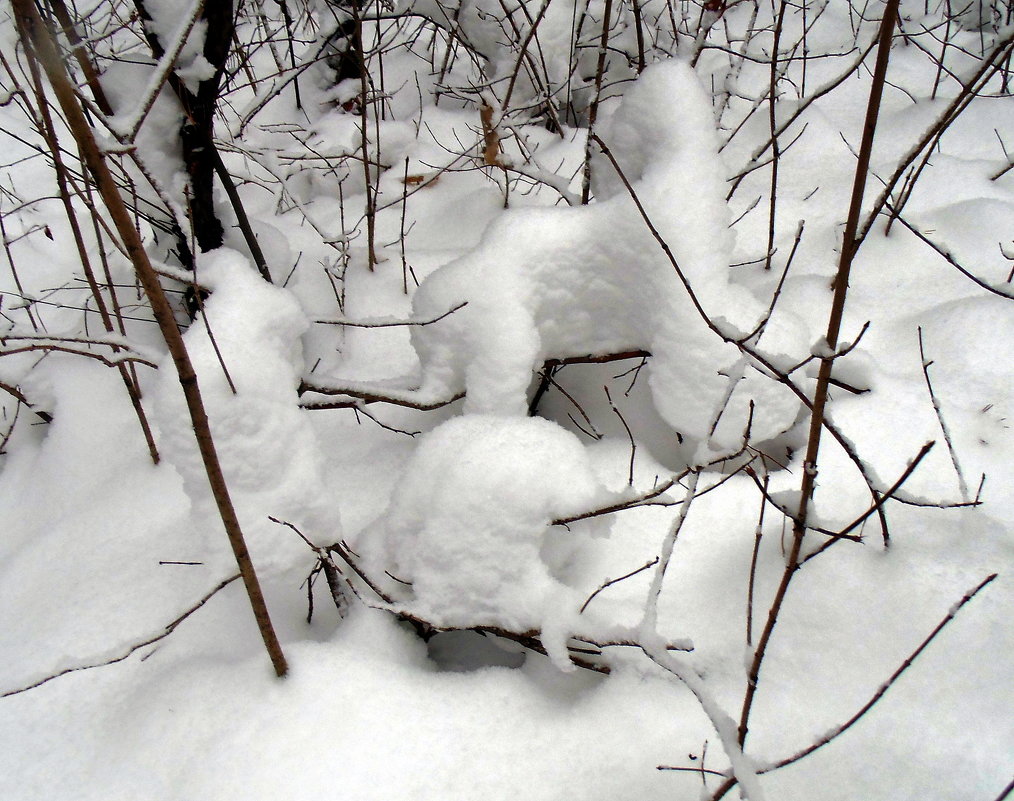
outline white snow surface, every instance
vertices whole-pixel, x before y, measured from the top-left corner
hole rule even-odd
[[[4,168],[0,393],[0,793],[1,801],[267,801],[337,797],[368,801],[646,801],[707,799],[731,768],[741,783],[725,797],[795,801],[993,801],[1010,781],[1014,506],[1014,326],[1008,277],[1014,172],[1005,172],[1014,103],[977,98],[933,151],[904,217],[994,291],[975,285],[905,227],[876,225],[854,263],[840,342],[862,341],[835,364],[828,418],[882,493],[930,440],[937,442],[885,510],[893,538],[886,549],[876,512],[855,529],[859,544],[811,532],[766,653],[743,750],[736,735],[751,658],[785,567],[791,525],[731,459],[656,494],[681,469],[739,448],[752,399],[751,464],[771,499],[797,509],[806,427],[798,399],[710,331],[607,158],[594,156],[591,205],[560,207],[561,185],[579,195],[584,132],[566,125],[558,135],[515,114],[502,142],[504,161],[552,174],[549,183],[520,181],[468,165],[481,143],[475,106],[447,91],[435,105],[437,70],[417,53],[385,52],[387,115],[367,132],[380,162],[375,270],[366,267],[359,116],[334,105],[315,39],[298,52],[302,109],[279,69],[284,39],[250,51],[249,68],[270,81],[232,88],[217,134],[243,129],[242,152],[224,151],[277,284],[260,279],[222,197],[227,247],[198,256],[197,280],[214,290],[185,334],[224,470],[290,668],[286,679],[274,677],[239,580],[197,603],[236,570],[195,444],[179,381],[121,254],[85,230],[95,265],[102,248],[128,319],[120,340],[159,364],[135,367],[163,461],[153,466],[118,372],[79,354],[14,350],[23,335],[103,339],[48,162],[11,136]],[[781,293],[757,347],[812,392],[811,346],[823,336],[869,82],[864,66],[790,125],[780,162],[772,271],[764,270],[771,173],[761,147],[770,133],[765,107],[750,107],[769,90],[768,33],[756,33],[758,59],[731,75],[727,50],[740,49],[753,4],[730,4],[695,69],[676,59],[650,66],[639,79],[616,48],[597,128],[705,310],[728,337],[748,333]],[[935,64],[897,41],[872,162],[886,176],[956,90],[946,71],[933,101]],[[849,454],[828,434],[821,444],[812,519],[832,531],[871,511],[871,492]],[[170,192],[182,199],[174,104],[160,101],[138,135],[138,152]],[[335,556],[359,598],[341,620],[307,543],[268,516],[292,523],[316,546],[339,542],[391,601],[384,601]],[[501,4],[469,0],[459,18],[502,98],[515,55],[499,50]],[[962,609],[869,712],[841,737],[788,768],[764,771],[850,719],[973,588],[993,573],[999,576]],[[568,81],[575,3],[552,1],[532,50],[553,82]],[[337,395],[340,410],[301,409],[300,381],[364,389],[405,401],[466,400],[428,411]],[[526,412],[543,360],[639,350],[651,358],[557,370],[534,419]],[[855,18],[833,2],[813,23],[808,46],[849,54]],[[102,73],[115,107],[126,115],[152,69],[141,58]],[[449,629],[483,626],[540,638],[545,656],[507,639],[454,630],[424,639],[397,611]],[[597,47],[574,54],[573,114],[586,114]],[[2,130],[31,143],[38,138],[3,78]],[[808,59],[806,94],[834,79],[850,56]],[[353,329],[312,320],[426,320],[468,303],[433,325]],[[460,54],[440,81],[469,93],[483,76]],[[803,84],[797,61],[778,88],[777,121],[785,121]],[[190,2],[152,2],[157,31],[170,38]],[[947,52],[948,68],[964,75],[980,34],[968,31]],[[645,495],[641,507],[560,526],[551,521]],[[632,9],[616,5],[613,45],[635,53]],[[138,218],[154,256],[171,261],[164,232]],[[905,0],[907,36],[940,20]],[[185,48],[183,69],[200,78],[200,25]],[[510,106],[535,103],[543,91],[524,74]],[[603,4],[591,3],[584,34],[595,39]],[[920,328],[936,403],[931,402],[918,345]],[[12,55],[16,34],[0,24],[0,47]],[[609,676],[577,668],[578,658],[610,668]],[[257,4],[282,32],[278,4]],[[637,627],[656,588],[651,627]],[[135,191],[160,207],[138,174]],[[664,578],[654,560],[671,546]],[[662,7],[640,4],[649,25]],[[108,344],[70,344],[108,355]],[[871,41],[870,19],[855,41]]]

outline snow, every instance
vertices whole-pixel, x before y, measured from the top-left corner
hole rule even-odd
[[[268,26],[241,13],[237,41],[251,43],[220,107],[215,130],[276,283],[260,278],[224,197],[218,197],[227,246],[197,256],[197,281],[212,290],[193,322],[178,311],[227,482],[291,671],[274,677],[247,601],[237,569],[210,493],[179,382],[123,254],[93,232],[86,203],[75,200],[94,268],[108,268],[127,320],[109,337],[98,320],[50,168],[9,74],[0,78],[3,128],[0,386],[0,799],[15,801],[137,798],[170,801],[331,797],[424,801],[709,798],[727,775],[738,783],[725,798],[994,800],[1010,778],[1012,637],[1014,319],[1010,305],[1012,173],[993,180],[1008,162],[1014,107],[1005,97],[978,97],[933,150],[903,218],[979,281],[970,280],[900,222],[877,221],[855,258],[837,354],[823,340],[870,77],[864,67],[804,110],[783,137],[774,223],[768,212],[769,9],[731,3],[691,69],[696,7],[682,3],[687,30],[674,37],[662,5],[640,3],[651,64],[637,79],[634,11],[615,3],[604,95],[595,129],[680,268],[676,272],[608,157],[592,144],[592,204],[577,204],[604,4],[525,2],[513,22],[545,14],[526,58],[502,45],[509,32],[500,3],[468,0],[457,17],[458,54],[441,70],[446,43],[427,23],[410,52],[386,19],[382,109],[368,129],[377,182],[379,265],[367,267],[360,116],[340,107],[319,50],[328,31],[297,17],[292,78],[280,6],[260,3]],[[958,89],[946,69],[933,101],[935,63],[899,39],[893,51],[866,203]],[[744,748],[737,732],[748,674],[786,566],[796,511],[804,469],[816,477],[810,522],[837,531],[871,511],[870,482],[884,492],[929,441],[937,441],[885,510],[892,540],[886,549],[876,512],[852,530],[860,543],[808,533],[762,664]],[[872,41],[873,23],[834,3],[810,19],[809,52],[846,54],[795,61],[778,88],[777,121],[786,120]],[[112,4],[93,4],[88,40],[103,53],[102,80],[122,125],[155,79],[140,37],[111,27]],[[135,369],[162,459],[153,466],[118,371],[70,352],[10,352],[37,325],[51,344],[66,336],[127,345],[159,365]],[[187,222],[176,101],[164,90],[136,135],[137,154]],[[732,344],[769,320],[750,346],[811,396],[820,358],[834,358],[828,422],[816,467],[803,465],[809,418],[797,394]],[[142,234],[177,305],[182,286],[161,202],[136,168],[129,168]],[[854,727],[789,768],[770,768],[848,722],[948,614],[954,618]],[[503,163],[519,172],[476,166],[483,142],[475,98],[496,99]],[[328,547],[353,600],[342,619],[315,567],[320,552],[268,516],[292,524],[317,548]],[[188,0],[148,0],[157,32],[170,42],[193,6]],[[545,361],[643,352],[652,355],[555,369],[534,417],[528,414]],[[968,75],[980,34],[954,26],[946,67]],[[190,83],[208,75],[199,22],[175,69]],[[922,24],[942,35],[939,16],[904,2],[902,28],[923,43]],[[450,30],[455,6],[410,4]],[[17,75],[16,33],[0,24],[0,47]],[[545,126],[546,78],[563,129]],[[964,607],[960,600],[991,573],[1000,576]],[[763,269],[770,224],[775,229],[771,271]],[[731,65],[730,54],[746,48],[757,61]],[[505,91],[518,62],[524,66],[508,104]],[[345,408],[309,410],[323,399]]]
[[[487,232],[478,248],[430,276],[415,295],[415,311],[419,316],[436,316],[466,301],[468,306],[439,325],[417,329],[412,340],[422,360],[422,397],[448,397],[466,391],[466,412],[524,415],[531,372],[548,357],[598,355],[644,349],[653,354],[647,372],[654,402],[663,418],[682,435],[709,442],[715,452],[737,445],[745,428],[751,399],[756,401],[752,430],[760,440],[780,434],[793,423],[799,406],[790,393],[754,371],[743,377],[714,434],[710,432],[730,383],[725,374],[739,358],[738,350],[708,329],[625,191],[619,177],[600,158],[596,195],[601,202],[587,207],[505,213]],[[732,239],[710,103],[692,72],[677,60],[654,65],[627,91],[603,136],[657,231],[669,245],[703,308],[720,310],[730,336],[755,328],[763,308],[744,290],[729,283],[725,267],[731,260]]]
[[[309,422],[296,406],[298,382],[304,368],[300,337],[310,325],[295,298],[289,291],[266,284],[245,256],[223,247],[199,260],[198,279],[212,291],[199,318],[184,338],[198,377],[223,470],[259,570],[285,570],[305,557],[305,547],[295,536],[267,520],[270,515],[293,524],[327,543],[341,539],[340,512],[329,497],[325,456]],[[165,461],[176,469],[198,515],[215,514],[206,473],[191,430],[185,400],[174,371],[167,358],[153,394],[152,411]],[[204,546],[225,569],[232,557],[221,531],[212,529]]]
[[[555,579],[541,554],[547,528],[554,519],[581,513],[612,500],[596,481],[589,458],[576,436],[548,420],[469,415],[449,421],[427,434],[409,461],[390,507],[379,522],[388,569],[401,580],[411,583],[412,610],[438,626],[467,628],[484,624],[518,632],[541,628],[549,615],[573,614],[579,599]],[[448,578],[447,565],[457,565],[453,577]]]

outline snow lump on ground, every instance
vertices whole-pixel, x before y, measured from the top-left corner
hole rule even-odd
[[[584,512],[609,495],[597,480],[586,450],[575,435],[544,419],[470,415],[450,420],[428,434],[412,456],[388,510],[371,536],[381,536],[390,573],[411,584],[410,610],[439,627],[495,626],[519,632],[550,627],[559,616],[571,613],[580,599],[554,576],[542,553],[551,520]],[[589,535],[575,531],[574,538]]]

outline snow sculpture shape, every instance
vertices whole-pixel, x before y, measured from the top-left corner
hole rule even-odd
[[[412,583],[412,609],[435,625],[451,627],[498,625],[517,632],[535,628],[551,631],[576,609],[577,597],[553,577],[542,555],[545,535],[553,518],[579,513],[612,496],[596,480],[587,452],[576,436],[545,419],[467,415],[448,421],[426,435],[412,457],[378,530],[385,551],[384,562],[399,579]]]
[[[200,281],[213,290],[204,308],[215,342],[199,318],[184,335],[198,377],[223,470],[250,547],[262,573],[285,569],[306,559],[306,547],[292,533],[268,521],[268,514],[287,520],[306,530],[332,537],[341,535],[337,505],[327,487],[327,465],[310,422],[299,409],[296,389],[303,366],[300,337],[310,325],[291,292],[265,283],[245,257],[224,247],[201,256]],[[159,444],[164,457],[179,473],[197,512],[213,508],[208,483],[175,372],[168,367],[160,372],[154,398],[154,418],[160,430]],[[232,559],[224,534],[215,528],[203,543],[227,562]],[[236,389],[234,395],[222,364]]]
[[[781,386],[751,369],[743,370],[738,349],[709,330],[609,163],[603,158],[595,165],[597,202],[586,207],[518,210],[505,213],[488,230],[477,249],[433,273],[415,294],[414,305],[418,318],[437,316],[467,300],[467,306],[439,323],[414,330],[413,343],[422,361],[421,399],[442,399],[466,390],[466,412],[523,416],[533,372],[545,359],[646,349],[651,352],[649,383],[658,412],[675,430],[720,449],[736,445],[746,427],[750,399],[755,399],[754,440],[774,436],[792,425],[798,406]],[[764,309],[744,288],[728,283],[733,240],[711,103],[689,67],[675,60],[649,67],[626,93],[603,136],[709,315],[728,331],[751,331]],[[733,381],[737,387],[714,435],[708,434]]]

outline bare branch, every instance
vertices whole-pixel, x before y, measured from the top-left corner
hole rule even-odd
[[[188,618],[198,610],[216,594],[241,576],[237,573],[221,582],[187,610],[164,627],[160,633],[133,644],[117,656],[99,661],[91,661],[75,666],[67,668],[38,680],[28,685],[12,690],[6,691],[0,694],[0,698],[16,695],[34,689],[55,679],[71,673],[111,665],[125,660],[140,649],[153,644],[169,636]]]

